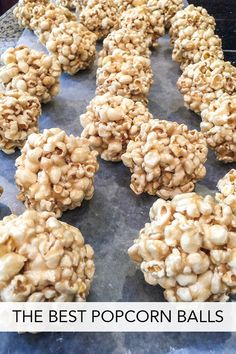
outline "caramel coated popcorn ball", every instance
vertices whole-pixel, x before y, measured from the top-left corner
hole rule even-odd
[[[51,101],[53,97],[59,93],[60,85],[59,79],[61,74],[61,69],[59,63],[54,56],[45,54],[45,53],[34,50],[24,45],[21,45],[15,48],[9,48],[2,56],[2,60],[5,65],[0,70],[0,79],[7,90],[17,89],[29,93],[29,94],[38,98],[40,102],[45,103]]]
[[[189,131],[186,125],[162,120],[150,120],[149,122],[142,125],[140,133],[134,141],[130,141],[127,147],[127,151],[122,156],[122,161],[130,170],[132,174],[130,187],[137,195],[146,192],[151,195],[156,195],[166,199],[172,198],[177,194],[189,192],[193,191],[196,182],[204,177],[206,172],[204,165],[207,158],[208,149],[203,135],[195,130]]]
[[[41,113],[41,106],[39,100],[35,97],[31,96],[27,93],[20,91],[8,91],[5,93],[0,93],[0,149],[9,154],[14,153],[16,148],[21,148],[24,144],[27,138],[31,133],[38,132],[38,119]]]
[[[171,21],[170,34],[172,44],[178,39],[180,31],[185,28],[189,26],[193,27],[197,30],[201,30],[205,31],[209,29],[215,30],[216,23],[214,17],[210,16],[207,11],[207,10],[199,6],[197,7],[191,4],[184,9],[177,12],[175,16],[173,17]]]
[[[227,163],[236,162],[236,93],[231,96],[227,94],[224,94],[217,99],[212,102],[201,114],[202,120],[201,126],[201,130],[207,140],[208,146],[214,150],[216,154],[218,160]]]
[[[153,76],[150,59],[140,56],[129,55],[118,49],[113,52],[113,54],[106,57],[100,63],[101,67],[97,71],[97,87],[96,94],[99,95],[109,92],[113,95],[118,95],[133,99],[135,101],[140,101],[147,102],[147,96],[153,81]]]
[[[15,16],[18,21],[18,23],[21,27],[26,28],[32,29],[31,24],[32,17],[33,15],[33,10],[34,12],[39,5],[40,8],[49,4],[49,0],[19,0],[13,12]]]
[[[138,36],[136,31],[128,29],[120,29],[112,32],[104,39],[103,44],[103,49],[99,53],[98,66],[101,66],[102,61],[106,56],[110,55],[117,49],[119,49],[130,55],[137,56],[135,55],[142,56],[149,58],[151,56],[151,52],[149,49],[149,44],[145,41],[143,36]]]
[[[189,64],[193,64],[198,62],[202,60],[211,59],[223,59],[224,57],[222,46],[222,42],[218,35],[214,35],[214,29],[210,28],[206,30],[196,30],[196,28],[189,26],[179,32],[179,38],[175,41],[172,55],[172,59],[180,64],[181,69],[184,70]]]
[[[231,209],[235,216],[236,216],[236,170],[232,169],[220,180],[219,181],[217,185],[218,188],[220,193],[217,193],[216,196],[217,201],[223,203],[231,208]]]
[[[172,17],[173,18],[175,16],[178,11],[182,9],[184,5],[184,1],[182,0],[157,0],[159,8],[161,9],[164,15],[164,19],[165,27],[170,29]],[[150,2],[154,0],[149,0]],[[155,0],[154,1],[155,3]]]
[[[98,39],[101,39],[105,37],[118,25],[117,14],[117,6],[113,0],[89,0],[86,5],[82,10],[79,17],[81,25],[82,24],[89,29],[91,32],[95,33]]]
[[[43,8],[39,11],[33,13],[33,17],[31,21],[31,27],[35,33],[38,37],[40,42],[45,45],[46,44],[53,29],[57,27],[62,23],[66,23],[72,21],[77,21],[76,15],[64,7],[55,6],[54,4],[50,3],[49,5]]]
[[[235,293],[236,289],[235,273],[236,269],[236,248],[235,217],[230,207],[224,204],[219,204],[210,196],[203,197],[194,193],[187,193],[173,197],[172,201],[157,200],[150,211],[151,222],[146,224],[140,232],[138,237],[128,251],[131,259],[138,263],[147,283],[153,285],[159,285],[165,289],[164,294],[167,301],[227,301],[230,293]]]
[[[149,46],[157,46],[157,39],[164,35],[165,31],[164,24],[164,17],[159,9],[152,10],[148,5],[144,5],[131,8],[121,14],[119,24],[120,28],[131,30],[135,30],[137,32],[137,36],[143,36],[143,40],[148,43]]]
[[[177,86],[182,94],[184,99],[184,103],[186,107],[198,113],[209,107],[210,103],[214,100],[218,98],[224,93],[231,95],[236,92],[236,68],[229,62],[218,59],[212,60],[211,58],[186,67],[178,81]]]
[[[141,124],[149,121],[152,117],[148,110],[141,102],[137,102],[121,96],[113,96],[108,93],[102,96],[97,96],[92,100],[87,108],[87,112],[80,117],[81,123],[84,128],[81,136],[88,139],[92,148],[98,151],[98,152],[104,160],[113,161],[121,161],[121,155],[125,152],[129,141],[135,139],[139,132]]]
[[[65,7],[71,10],[77,10],[77,9],[79,6],[79,0],[57,0],[56,3],[56,4],[60,6]]]
[[[72,75],[76,73],[80,70],[83,70],[89,67],[94,61],[96,53],[96,42],[97,38],[95,34],[91,32],[85,27],[83,25],[76,22],[68,22],[61,24],[57,27],[53,29],[46,44],[47,49],[53,54],[55,55],[61,65],[62,70]]]
[[[1,268],[0,273],[0,297],[1,301],[19,302],[40,302],[44,301],[55,302],[85,301],[88,296],[95,269],[93,260],[94,252],[91,246],[84,243],[84,239],[81,233],[78,229],[63,222],[58,221],[51,213],[45,212],[40,212],[33,211],[26,211],[20,216],[12,215],[5,217],[0,223],[0,248],[1,252],[0,261]]]
[[[58,128],[52,128],[54,129],[44,130],[42,134],[31,134],[22,150],[22,154],[16,161],[17,170],[15,175],[16,183],[20,190],[18,199],[25,203],[27,208],[39,211],[47,211],[54,212],[59,218],[63,211],[70,210],[80,206],[83,200],[90,200],[94,192],[94,176],[98,169],[98,164],[96,158],[97,152],[91,151],[88,140],[71,135],[69,136],[62,130]]]

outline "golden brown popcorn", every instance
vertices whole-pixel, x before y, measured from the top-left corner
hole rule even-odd
[[[226,93],[217,99],[211,102],[208,108],[202,111],[201,116],[202,117],[201,130],[205,137],[207,141],[209,147],[215,151],[218,160],[227,163],[236,162],[236,93],[230,96]]]
[[[105,57],[100,63],[101,67],[98,68],[97,73],[97,86],[96,95],[102,95],[109,92],[113,95],[118,95],[129,98],[135,101],[140,101],[147,102],[147,97],[151,86],[153,82],[153,76],[150,59],[140,56],[129,55],[118,49],[113,51],[112,55]]]
[[[89,67],[94,61],[96,54],[96,42],[97,38],[95,34],[91,32],[85,27],[77,22],[73,21],[73,22],[62,23],[57,27],[53,29],[46,44],[47,49],[55,56],[61,65],[62,70],[72,75],[76,74],[79,70],[83,70]]]
[[[198,113],[209,107],[210,103],[226,93],[230,95],[234,94],[236,90],[236,68],[229,62],[218,59],[207,59],[191,65],[187,66],[183,72],[177,83],[177,86],[182,94],[184,99],[184,103],[186,107]]]
[[[99,53],[98,66],[101,66],[104,58],[109,55],[112,55],[115,50],[119,49],[126,53],[130,55],[137,56],[135,55],[142,56],[149,58],[151,56],[151,52],[149,49],[149,43],[145,40],[143,35],[137,36],[137,32],[133,30],[120,28],[122,29],[113,31],[104,39],[103,44],[103,49]]]
[[[99,152],[104,160],[113,161],[121,161],[121,155],[126,151],[127,145],[130,140],[134,140],[140,131],[141,124],[147,122],[153,118],[146,107],[140,102],[134,102],[133,100],[119,96],[113,96],[108,93],[102,96],[97,96],[92,100],[87,108],[87,112],[80,117],[81,124],[84,128],[81,136],[88,139],[92,148]]]
[[[79,0],[56,0],[56,4],[59,6],[65,7],[71,10],[77,10],[79,7]]]
[[[101,39],[105,37],[114,29],[118,26],[117,7],[114,0],[88,0],[87,4],[82,10],[79,17],[80,23],[87,27],[91,32],[95,33],[98,39]]]
[[[17,89],[29,93],[29,94],[38,98],[41,103],[46,103],[52,100],[52,98],[58,94],[60,89],[60,82],[61,68],[59,63],[54,56],[45,54],[45,53],[34,50],[24,45],[21,45],[15,48],[9,48],[2,56],[2,60],[5,65],[0,70],[0,80],[7,90]]]
[[[29,301],[34,302],[40,302],[44,301],[55,302],[85,301],[88,296],[95,269],[93,260],[94,252],[91,246],[84,243],[84,239],[80,231],[76,228],[63,222],[58,221],[52,213],[42,212],[40,213],[32,210],[26,211],[20,216],[12,215],[5,217],[0,223],[0,248],[1,252],[0,261],[0,297],[1,301],[21,302]]]
[[[94,176],[98,169],[97,157],[97,152],[91,150],[88,140],[83,138],[68,135],[62,130],[58,128],[45,130],[40,134],[32,134],[28,137],[27,141],[22,150],[21,156],[16,161],[16,165],[17,169],[15,177],[16,183],[20,190],[18,199],[25,203],[26,208],[44,211],[54,212],[58,218],[61,216],[63,211],[70,210],[80,206],[83,200],[89,200],[93,197],[94,191]]]
[[[216,194],[216,198],[218,202],[223,203],[230,207],[231,208],[234,215],[236,215],[236,170],[232,169],[218,182],[217,186],[220,192]]]
[[[218,35],[214,35],[214,29],[210,28],[206,30],[196,30],[196,28],[189,26],[179,32],[179,38],[175,41],[172,55],[172,59],[180,64],[181,69],[184,70],[189,64],[193,64],[198,62],[202,60],[211,59],[223,59],[224,57],[222,46],[222,42]]]
[[[147,283],[153,285],[159,285],[165,289],[164,294],[167,301],[226,301],[231,293],[235,293],[236,289],[235,275],[236,267],[236,248],[235,218],[230,207],[224,204],[219,204],[210,196],[203,197],[195,193],[186,193],[175,197],[171,202],[160,199],[156,201],[150,211],[151,222],[146,224],[140,232],[138,237],[128,251],[131,259],[139,265]]]
[[[18,21],[18,24],[22,27],[32,29],[31,25],[30,23],[32,19],[33,13],[38,7],[42,8],[49,4],[49,0],[19,0],[16,7],[13,12],[15,16]]]
[[[141,6],[133,7],[122,13],[120,17],[119,24],[120,28],[127,30],[134,30],[137,32],[137,36],[140,36],[144,34],[144,41],[148,43],[150,47],[151,46],[157,46],[157,39],[164,35],[165,31],[164,24],[164,18],[162,12],[158,9],[152,9],[147,5],[143,5]]]
[[[182,0],[149,0],[149,3],[153,2],[153,3],[157,2],[158,4],[159,9],[163,12],[164,16],[164,20],[165,26],[166,28],[170,28],[172,19],[176,14],[176,13],[184,7],[184,1]]]
[[[177,194],[189,192],[193,191],[196,182],[205,176],[206,170],[204,166],[207,156],[208,151],[205,140],[202,134],[195,130],[189,131],[186,125],[168,121],[160,120],[150,120],[148,123],[142,124],[140,133],[134,141],[130,141],[127,147],[127,151],[121,156],[123,163],[131,170],[131,182],[130,187],[137,195],[146,192],[151,195],[156,195],[166,199],[172,198]]]
[[[38,132],[38,120],[41,113],[41,106],[39,100],[35,97],[31,96],[27,93],[20,91],[14,90],[16,91],[7,91],[4,93],[0,93],[0,149],[8,154],[14,153],[15,149],[23,147],[24,144],[28,136],[32,133]]]
[[[189,26],[193,27],[197,30],[201,30],[205,31],[209,29],[215,30],[216,23],[214,17],[210,16],[205,8],[199,7],[201,6],[195,7],[195,6],[191,4],[182,10],[178,11],[174,17],[171,20],[170,35],[172,45],[178,39],[180,31],[185,28]]]
[[[51,3],[48,6],[39,8],[34,10],[32,19],[30,23],[31,27],[34,32],[38,37],[40,42],[45,45],[46,44],[53,29],[57,27],[62,23],[66,23],[72,21],[77,21],[77,16],[66,8],[57,6]]]
[[[131,8],[147,4],[148,0],[114,0],[118,8],[118,13],[121,14],[125,11]]]

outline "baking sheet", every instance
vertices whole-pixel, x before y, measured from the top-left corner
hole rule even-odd
[[[146,195],[136,196],[129,187],[130,177],[129,170],[121,163],[111,163],[100,160],[100,169],[96,176],[95,183],[95,195],[91,201],[83,202],[82,207],[64,213],[62,220],[79,228],[84,236],[87,243],[91,244],[95,251],[95,259],[96,271],[88,301],[164,301],[161,287],[153,287],[145,283],[142,274],[129,259],[126,251],[148,219],[149,210],[156,198]],[[133,334],[91,334],[51,333],[34,335],[0,334],[0,353],[50,353],[54,352],[67,353],[81,352],[86,353],[149,353],[192,353],[209,351],[213,353],[234,353],[235,336],[228,333],[214,335],[214,333],[196,334],[161,333]],[[181,73],[177,64],[172,62],[168,35],[160,39],[160,47],[153,51],[151,60],[154,73],[154,82],[149,97],[149,108],[155,118],[161,118],[187,124],[189,128],[199,130],[200,118],[192,112],[188,111],[183,104],[183,100],[176,87],[176,82]],[[43,112],[40,122],[40,129],[56,127],[64,129],[67,133],[80,134],[82,130],[79,120],[79,116],[84,113],[87,105],[95,94],[96,64],[92,69],[78,73],[75,77],[63,74],[61,78],[61,90],[59,95],[50,103],[43,106]],[[9,156],[0,152],[1,163],[0,174],[0,185],[4,187],[4,193],[0,201],[0,211],[1,217],[12,212],[18,214],[24,212],[24,206],[16,200],[17,190],[14,181],[15,168],[14,164],[19,152]],[[214,154],[210,152],[206,166],[207,174],[203,181],[197,184],[196,191],[202,194],[215,194],[217,181],[232,168],[236,168],[236,164],[224,165],[216,160]],[[36,37],[26,29],[19,42],[39,50],[45,50],[38,42]],[[97,50],[101,49],[100,43]]]

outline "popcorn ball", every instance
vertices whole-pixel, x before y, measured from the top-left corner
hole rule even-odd
[[[140,232],[138,237],[128,251],[131,259],[138,263],[147,283],[151,285],[159,285],[165,289],[164,294],[167,301],[188,301],[226,301],[231,293],[235,293],[236,289],[235,273],[236,255],[236,235],[234,225],[236,220],[230,208],[224,204],[219,204],[210,196],[203,197],[195,193],[186,193],[175,197],[171,202],[160,199],[156,201],[150,211],[151,222],[146,224]]]
[[[182,0],[158,0],[158,5],[159,7],[162,11],[164,15],[164,20],[165,26],[166,28],[170,28],[172,19],[176,14],[178,11],[182,9],[184,5],[184,1]],[[150,2],[153,1],[155,4],[155,0],[149,0]]]
[[[226,93],[221,96],[217,99],[211,102],[208,108],[207,108],[201,113],[202,121],[201,126],[201,130],[207,140],[208,146],[214,150],[216,154],[218,160],[227,163],[236,162],[236,93],[231,96]]]
[[[89,67],[94,61],[96,53],[96,35],[91,32],[85,27],[83,25],[76,22],[68,22],[61,24],[57,27],[53,29],[46,44],[47,49],[53,54],[55,55],[61,65],[62,70],[72,75],[76,74],[79,70],[83,70]]]
[[[184,99],[184,103],[186,107],[198,113],[209,107],[210,103],[220,97],[224,93],[231,95],[236,91],[236,68],[229,62],[218,59],[212,60],[211,58],[191,65],[187,66],[178,80],[177,85],[178,88],[182,94]]]
[[[189,192],[193,191],[195,183],[206,175],[204,164],[207,158],[208,151],[205,140],[202,134],[195,130],[188,130],[187,125],[161,120],[150,120],[149,122],[142,125],[140,133],[135,140],[128,143],[127,150],[121,157],[123,162],[130,170],[132,174],[130,187],[137,195],[146,192],[151,195],[156,195],[166,199],[172,198],[177,194]]]
[[[56,4],[60,6],[65,7],[71,10],[76,10],[78,8],[79,4],[79,0],[57,0],[56,3]]]
[[[214,17],[210,16],[205,8],[199,7],[201,6],[195,7],[195,6],[191,4],[184,9],[177,12],[175,16],[172,18],[171,22],[170,33],[171,41],[172,45],[177,40],[179,36],[179,32],[183,29],[189,26],[193,27],[197,30],[201,30],[205,31],[211,28],[214,32],[216,24]]]
[[[18,23],[21,27],[26,28],[32,29],[31,24],[31,23],[33,12],[38,6],[43,7],[49,4],[49,0],[19,0],[13,12],[15,17],[18,21]]]
[[[149,49],[149,43],[145,41],[143,36],[137,36],[137,32],[133,30],[120,28],[120,29],[112,32],[104,39],[103,44],[103,49],[99,53],[98,66],[101,66],[103,59],[107,56],[113,54],[114,50],[119,49],[130,55],[137,56],[135,55],[142,56],[149,58],[151,56],[151,52]]]
[[[217,193],[216,196],[217,201],[223,203],[231,208],[232,212],[236,217],[236,170],[232,169],[220,180],[219,181],[217,185],[218,188],[220,193]]]
[[[9,154],[14,153],[16,148],[21,148],[24,144],[27,138],[31,133],[38,132],[38,119],[41,113],[41,106],[39,100],[35,97],[31,96],[27,93],[20,91],[8,91],[5,93],[0,93],[0,149]]]
[[[100,62],[101,67],[97,71],[97,86],[96,95],[102,95],[109,92],[113,95],[118,95],[133,99],[135,101],[140,101],[147,102],[147,96],[153,81],[153,76],[150,59],[140,56],[129,55],[118,49],[113,52],[113,54],[106,57]]]
[[[51,3],[49,5],[41,9],[41,11],[37,11],[37,14],[33,12],[33,17],[31,21],[31,27],[36,35],[38,36],[40,42],[45,45],[46,44],[53,29],[57,27],[62,23],[66,23],[72,21],[77,21],[77,16],[66,8],[57,6]]]
[[[121,14],[119,24],[120,28],[127,30],[134,30],[138,32],[137,36],[140,36],[144,34],[144,41],[148,43],[150,47],[151,46],[157,46],[157,39],[164,35],[165,31],[164,24],[164,20],[163,16],[161,12],[158,8],[153,10],[147,5],[144,5],[131,8]]]
[[[113,0],[89,0],[86,7],[83,8],[79,17],[81,25],[82,23],[86,27],[92,32],[95,33],[98,39],[101,39],[107,36],[111,32],[113,28],[117,27],[118,22],[117,17],[117,6]]]
[[[97,152],[91,151],[88,140],[79,137],[69,136],[62,130],[58,128],[44,130],[42,134],[31,134],[23,148],[21,156],[16,161],[17,170],[15,177],[16,183],[20,190],[18,199],[23,202],[28,209],[34,209],[38,211],[45,211],[54,212],[57,217],[61,216],[63,211],[70,210],[80,206],[83,200],[90,200],[94,193],[94,176],[98,169],[98,164],[96,158]]]
[[[113,161],[121,161],[121,156],[126,150],[128,142],[135,139],[139,132],[141,124],[147,122],[153,118],[146,107],[141,102],[137,102],[121,96],[113,96],[108,93],[102,96],[97,96],[92,100],[87,108],[87,112],[81,116],[80,120],[84,129],[81,136],[88,139],[92,148],[99,152],[104,160]]]
[[[61,74],[61,69],[59,63],[54,56],[45,54],[45,53],[34,50],[24,45],[21,45],[15,48],[9,48],[1,57],[5,65],[0,70],[0,79],[7,90],[17,89],[29,93],[29,94],[38,98],[40,102],[45,103],[51,101],[53,97],[59,93],[60,85],[59,79]]]
[[[189,64],[193,64],[198,62],[202,60],[211,59],[223,59],[224,57],[222,46],[222,42],[218,35],[214,35],[214,29],[210,28],[206,30],[196,30],[196,28],[189,26],[179,32],[179,38],[175,41],[172,55],[172,59],[180,64],[181,69],[184,70]]]
[[[50,302],[60,302],[85,301],[88,296],[95,269],[93,260],[94,252],[91,246],[84,243],[84,239],[79,229],[63,222],[58,221],[51,213],[45,212],[40,212],[33,211],[26,211],[20,216],[12,215],[5,217],[0,223],[0,246],[1,252],[0,263],[1,267],[0,276],[0,297],[1,301],[20,302],[41,302],[45,301]]]

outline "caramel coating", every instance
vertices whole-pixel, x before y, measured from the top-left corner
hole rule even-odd
[[[113,95],[118,95],[130,98],[135,101],[141,101],[145,103],[147,102],[147,97],[153,81],[153,76],[150,59],[140,56],[129,55],[118,49],[113,52],[113,54],[106,57],[100,63],[101,67],[97,71],[97,86],[96,95],[102,95],[109,92]]]
[[[146,224],[140,232],[138,237],[128,251],[130,257],[134,262],[138,263],[147,283],[160,286],[165,289],[164,294],[167,301],[225,301],[229,299],[229,295],[236,292],[235,272],[236,250],[235,216],[230,207],[223,203],[219,204],[210,196],[203,197],[195,193],[186,193],[175,197],[171,202],[160,199],[156,201],[150,211],[151,222]]]
[[[79,17],[80,23],[87,27],[91,32],[95,33],[98,39],[101,39],[107,36],[112,30],[116,28],[118,24],[117,15],[117,7],[114,0],[88,0],[87,4],[82,10]]]
[[[208,108],[211,102],[220,97],[223,93],[227,93],[230,95],[234,94],[236,90],[236,68],[229,62],[218,59],[208,59],[191,65],[187,66],[178,80],[177,85],[178,88],[182,94],[184,99],[184,103],[187,108],[199,113]]]
[[[204,177],[206,173],[204,165],[207,158],[208,149],[203,135],[195,130],[190,131],[185,124],[178,125],[179,123],[160,120],[150,120],[149,122],[142,125],[140,133],[134,141],[130,141],[127,147],[127,151],[121,157],[123,162],[130,170],[132,174],[130,187],[137,195],[146,192],[151,195],[157,195],[164,199],[172,198],[177,194],[189,192],[193,191],[196,182]]]
[[[27,301],[36,302],[48,301],[53,302],[85,301],[89,292],[95,269],[93,260],[94,252],[91,246],[85,243],[82,234],[78,229],[63,222],[58,221],[53,214],[46,212],[41,213],[32,211],[25,211],[21,216],[11,215],[6,217],[0,221],[0,247],[1,251],[0,262],[1,267],[0,278],[0,297],[1,301],[23,302]]]
[[[41,106],[39,100],[35,97],[31,96],[27,93],[20,91],[8,91],[4,93],[0,93],[0,149],[8,154],[14,153],[16,148],[22,148],[28,136],[32,133],[38,132],[38,120],[41,113]]]
[[[193,27],[197,30],[201,30],[205,31],[209,29],[215,30],[216,23],[214,17],[210,16],[205,8],[199,6],[197,7],[191,4],[182,10],[178,11],[175,16],[171,19],[171,25],[169,33],[170,33],[171,41],[172,45],[178,39],[180,31],[189,26]]]
[[[205,137],[209,147],[215,151],[218,160],[227,163],[231,163],[236,161],[236,93],[231,96],[226,93],[217,99],[211,102],[208,108],[202,111],[201,116],[202,117],[201,130]]]
[[[0,70],[0,80],[7,90],[17,89],[29,93],[29,94],[38,98],[40,102],[45,103],[51,101],[53,97],[59,93],[60,85],[59,79],[61,74],[61,68],[59,63],[54,56],[48,55],[42,52],[37,51],[23,45],[21,45],[15,48],[10,48],[2,55],[1,59],[5,65]]]
[[[179,38],[175,41],[172,54],[172,59],[180,64],[181,70],[184,70],[189,64],[193,64],[203,60],[210,59],[212,60],[217,59],[224,59],[224,56],[222,48],[222,42],[218,35],[214,35],[214,30],[210,28],[206,30],[196,30],[196,28],[189,26],[179,32]]]
[[[97,157],[97,152],[91,150],[87,139],[67,135],[64,131],[58,128],[45,130],[40,134],[32,134],[28,137],[27,141],[22,150],[21,156],[16,161],[17,168],[15,177],[16,183],[20,190],[18,197],[19,200],[25,203],[26,208],[41,211],[45,211],[54,212],[57,217],[61,216],[63,211],[70,210],[80,206],[83,200],[89,200],[93,197],[94,191],[94,176],[98,169]]]
[[[92,100],[87,108],[87,112],[80,117],[81,124],[84,128],[81,136],[88,139],[92,148],[99,152],[104,160],[113,161],[121,161],[121,156],[125,151],[130,140],[134,140],[140,131],[141,124],[147,122],[153,118],[146,107],[140,102],[135,102],[130,99],[119,96],[113,96],[108,93],[102,96],[97,96]]]
[[[53,29],[46,44],[47,49],[53,54],[55,55],[61,65],[62,70],[72,75],[76,74],[79,70],[83,70],[89,67],[94,61],[96,54],[96,43],[97,37],[85,27],[81,24],[74,21],[60,24],[59,26]]]

